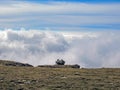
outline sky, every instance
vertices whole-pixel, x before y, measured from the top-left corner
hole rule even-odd
[[[55,60],[60,59],[64,59],[66,62],[66,64],[78,64],[82,67],[90,68],[113,67],[115,68],[118,67],[120,68],[120,59],[119,61],[120,55],[120,0],[1,0],[0,3],[0,59],[5,60],[12,60],[20,62],[27,63],[34,65],[34,66],[48,64],[53,65],[55,64]]]
[[[85,30],[111,30],[109,29],[115,30],[119,30],[120,28],[120,1],[118,0],[3,0],[5,1],[0,1],[0,28],[2,29],[7,28],[20,29],[21,27],[27,29],[40,29],[47,30],[45,29],[56,30],[73,30],[74,28],[74,31]]]
[[[119,0],[21,0],[21,1],[25,1],[38,2],[42,2],[55,1],[59,1],[72,2],[109,2],[107,3],[112,2],[119,2]],[[19,1],[20,1],[20,0],[19,0]]]

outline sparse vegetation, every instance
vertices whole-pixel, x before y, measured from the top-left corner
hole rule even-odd
[[[24,67],[8,66],[0,65],[0,90],[120,90],[120,69],[118,68],[108,68],[90,69],[83,69],[65,68],[58,68],[40,67]],[[59,66],[61,66],[60,64]]]

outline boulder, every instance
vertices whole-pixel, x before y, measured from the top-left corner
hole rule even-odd
[[[80,68],[80,65],[76,64],[71,66],[73,67],[71,68]]]

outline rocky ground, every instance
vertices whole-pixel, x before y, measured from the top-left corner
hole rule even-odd
[[[2,64],[1,66],[0,64],[0,90],[120,90],[120,69],[118,68],[108,68],[90,69],[86,69],[66,68],[54,68],[44,67],[40,67],[18,66],[7,66]]]

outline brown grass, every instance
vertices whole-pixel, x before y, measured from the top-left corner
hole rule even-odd
[[[120,90],[120,69],[118,68],[110,68],[92,69],[82,69],[64,68],[54,68],[36,67],[26,67],[4,66],[0,66],[0,90]]]

